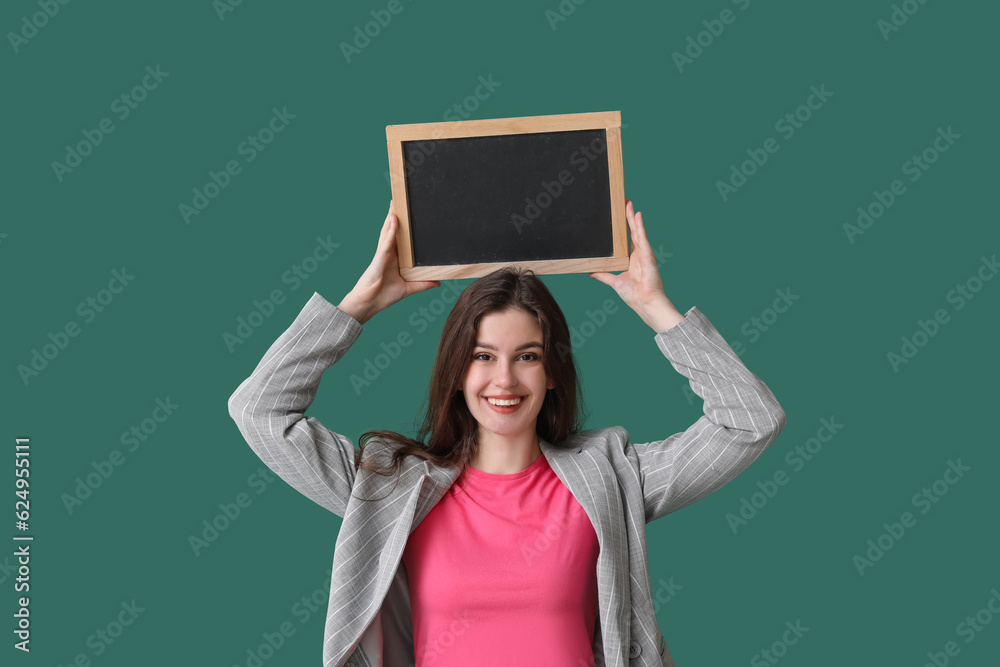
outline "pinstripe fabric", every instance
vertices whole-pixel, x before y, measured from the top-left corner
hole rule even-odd
[[[229,398],[229,412],[252,449],[270,469],[303,494],[344,519],[336,542],[323,651],[323,666],[399,667],[414,665],[408,587],[401,556],[409,535],[459,476],[457,470],[443,469],[415,456],[404,461],[399,481],[363,471],[356,475],[354,443],[304,414],[314,399],[323,372],[341,358],[361,333],[362,325],[315,293],[286,331],[270,347],[257,367]],[[597,564],[599,613],[594,648],[597,667],[626,666],[663,667],[675,665],[655,619],[646,553],[645,524],[706,496],[740,474],[769,446],[785,425],[785,414],[771,392],[743,363],[700,311],[692,306],[681,323],[654,336],[655,343],[677,371],[688,378],[694,392],[704,399],[704,415],[685,431],[651,443],[631,443],[627,430],[617,426],[579,433],[556,445],[540,439],[540,447],[553,470],[583,507],[597,531],[600,548]],[[374,439],[364,449],[364,459],[389,460],[389,445]],[[383,499],[378,502],[359,502],[351,495]]]

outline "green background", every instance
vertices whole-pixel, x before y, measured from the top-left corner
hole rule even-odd
[[[238,665],[284,621],[297,630],[265,665],[320,663],[328,575],[340,519],[278,482],[250,478],[262,467],[227,414],[227,399],[315,291],[337,304],[370,262],[389,201],[385,125],[439,121],[490,75],[500,85],[467,114],[472,119],[621,110],[626,192],[645,219],[668,295],[682,312],[696,305],[775,394],[789,419],[784,432],[748,471],[711,497],[647,527],[651,580],[682,586],[657,614],[678,665],[747,665],[797,620],[810,629],[779,662],[790,665],[921,665],[952,640],[962,649],[952,663],[968,667],[999,664],[1000,617],[967,642],[955,629],[998,589],[996,384],[999,281],[989,280],[960,310],[945,298],[1000,250],[996,211],[996,3],[928,1],[886,40],[876,23],[894,12],[889,2],[583,3],[553,27],[545,13],[559,3],[407,2],[349,63],[339,47],[387,3],[244,2],[221,16],[210,1],[147,4],[118,1],[66,4],[15,51],[8,34],[2,57],[4,136],[0,268],[5,303],[3,397],[5,533],[14,536],[13,438],[31,437],[31,654],[13,650],[13,544],[0,552],[5,664],[69,665],[81,652],[98,665]],[[576,273],[543,277],[574,327],[611,297],[620,308],[577,349],[592,428],[622,423],[638,442],[657,440],[687,428],[702,412],[653,343],[653,332],[604,284]],[[443,320],[418,333],[408,317],[439,297],[432,290],[414,296],[373,319],[348,355],[327,375],[310,414],[351,439],[374,427],[413,431]],[[359,395],[347,380],[402,330],[415,342]],[[724,202],[715,185],[770,136],[781,148]],[[243,171],[188,224],[177,208],[234,158]],[[781,469],[791,480],[735,535],[725,517]],[[222,337],[276,288],[287,297],[245,342],[229,350]],[[898,178],[907,191],[852,244],[843,228]],[[61,182],[51,166],[108,116],[116,128]],[[853,560],[908,510],[917,521],[862,577]],[[886,358],[940,308],[951,317],[909,362],[894,370]],[[241,492],[253,502],[198,556],[188,541]],[[961,136],[915,183],[902,173],[902,164],[931,145],[940,126]],[[672,57],[728,7],[736,19],[680,72]],[[296,116],[251,163],[236,151],[240,143],[267,125],[274,107]],[[116,449],[125,460],[85,501],[68,511],[63,498]],[[81,331],[27,383],[17,371],[72,319]],[[76,309],[123,267],[136,277],[89,323]],[[812,85],[833,94],[789,140],[776,132],[775,121],[806,103]],[[122,121],[110,105],[158,65],[168,76]],[[911,501],[958,460],[970,468],[925,515]],[[119,440],[169,397],[179,407],[132,453]],[[784,457],[816,435],[824,417],[844,426],[799,472]],[[281,276],[312,253],[320,236],[340,246],[294,291]],[[87,640],[133,599],[143,611],[111,646]],[[18,0],[0,9],[0,28],[16,34],[40,7]],[[785,288],[799,298],[764,331],[750,329]],[[319,588],[320,611],[307,620],[292,607]]]

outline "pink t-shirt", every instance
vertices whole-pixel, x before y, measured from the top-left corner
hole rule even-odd
[[[593,665],[593,644],[597,604],[596,563],[600,545],[589,517],[542,456],[525,469],[513,474],[490,474],[468,466],[410,536],[402,556],[409,581],[416,667],[572,665]]]

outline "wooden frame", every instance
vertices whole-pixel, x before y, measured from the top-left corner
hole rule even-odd
[[[401,277],[408,281],[457,279],[480,277],[504,266],[517,264],[533,270],[537,274],[619,271],[627,270],[629,265],[628,234],[625,206],[621,137],[621,111],[397,125],[385,126],[394,209],[400,224],[397,231],[397,245]],[[403,142],[472,137],[605,129],[608,163],[613,253],[611,257],[585,257],[573,259],[531,260],[496,263],[456,264],[415,267],[404,164]]]

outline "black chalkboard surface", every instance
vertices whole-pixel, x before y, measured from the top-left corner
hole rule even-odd
[[[620,112],[387,126],[387,137],[395,208],[401,224],[397,238],[402,276],[407,280],[444,279],[481,276],[505,264],[521,264],[540,274],[585,271],[614,271],[628,269],[620,136]]]

